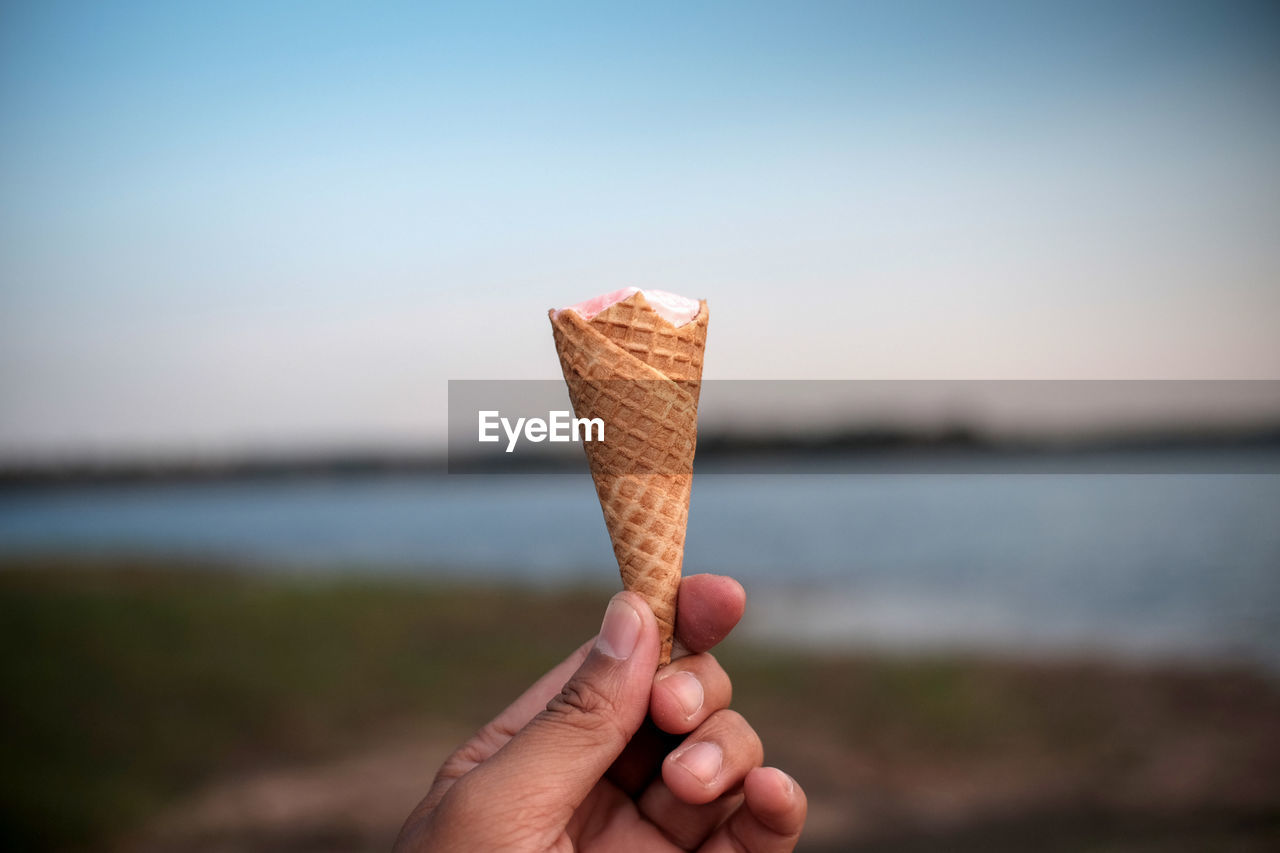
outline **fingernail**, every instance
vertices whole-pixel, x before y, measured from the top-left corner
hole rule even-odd
[[[680,705],[686,719],[694,716],[703,706],[705,699],[704,689],[696,676],[686,671],[680,671],[662,679],[662,683],[668,686]]]
[[[684,768],[705,785],[711,785],[720,774],[723,761],[723,753],[718,744],[710,741],[703,741],[694,744],[676,755],[673,760]]]
[[[628,659],[634,651],[637,644],[642,625],[639,613],[623,599],[615,597],[608,605],[596,643],[596,648],[608,656],[620,660]]]

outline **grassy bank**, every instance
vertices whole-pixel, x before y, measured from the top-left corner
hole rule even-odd
[[[85,568],[63,565],[8,568],[0,573],[0,666],[9,700],[3,704],[3,806],[10,849],[25,849],[41,837],[62,843],[99,840],[131,828],[171,799],[214,775],[254,763],[311,759],[358,746],[362,735],[392,721],[421,716],[482,722],[485,710],[507,699],[506,686],[520,683],[591,633],[599,596],[569,594],[550,601],[493,589],[454,589],[393,582],[265,580],[189,567],[176,572],[144,565],[109,564]]]
[[[215,781],[258,768],[301,765],[355,753],[391,729],[470,728],[485,721],[528,682],[596,629],[605,595],[599,591],[549,593],[344,577],[304,580],[132,563],[84,565],[27,563],[0,566],[0,667],[6,699],[0,706],[0,804],[4,849],[96,846],[130,836],[173,803]],[[1034,664],[965,659],[810,656],[761,651],[729,641],[721,656],[735,677],[735,704],[762,730],[771,761],[794,771],[814,798],[810,849],[915,849],[941,837],[940,848],[1019,849],[1038,826],[1075,845],[1048,849],[1175,850],[1188,839],[1230,841],[1237,850],[1261,849],[1280,838],[1280,689],[1269,679],[1245,672],[1128,668],[1086,661]]]

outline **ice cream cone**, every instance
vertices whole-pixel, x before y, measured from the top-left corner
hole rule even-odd
[[[690,498],[702,361],[709,315],[704,301],[693,320],[677,328],[656,312],[640,291],[587,319],[572,309],[550,312],[555,342],[576,417],[601,419],[605,425],[605,440],[583,442],[625,588],[643,595],[657,618],[661,637],[660,666],[670,660]]]

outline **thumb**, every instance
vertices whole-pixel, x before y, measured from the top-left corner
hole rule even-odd
[[[625,591],[614,596],[607,607],[601,629],[588,656],[555,698],[505,745],[472,773],[472,783],[552,819],[560,828],[621,753],[646,718],[659,651],[658,629],[652,611],[639,595]]]

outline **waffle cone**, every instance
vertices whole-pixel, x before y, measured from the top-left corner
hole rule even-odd
[[[643,596],[656,616],[661,638],[660,666],[670,661],[691,489],[701,372],[709,314],[704,301],[695,320],[676,329],[656,312],[639,292],[599,313],[589,321],[574,311],[549,312],[556,346],[576,418],[600,418],[605,424],[605,441],[584,441],[591,472],[625,588]]]

